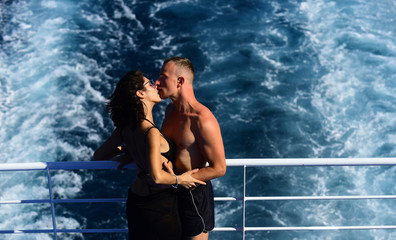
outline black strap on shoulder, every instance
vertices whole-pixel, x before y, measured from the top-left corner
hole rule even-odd
[[[142,119],[145,120],[152,124],[154,127],[158,128],[155,124],[146,118]]]
[[[148,128],[145,133],[145,137],[146,139],[148,132],[152,129],[157,127],[153,126],[149,128]]]
[[[145,133],[145,139],[146,139],[148,132],[153,128],[155,128],[159,130],[161,134],[161,132],[160,129],[152,122],[146,118],[142,119],[145,120],[152,124],[152,127],[148,128]]]

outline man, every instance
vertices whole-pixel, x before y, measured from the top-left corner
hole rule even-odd
[[[214,228],[214,199],[212,186],[210,180],[223,176],[226,171],[226,165],[224,148],[219,125],[216,119],[209,109],[197,101],[193,92],[194,69],[192,64],[188,59],[180,57],[172,57],[165,60],[160,73],[159,77],[156,82],[157,89],[162,99],[169,98],[173,101],[167,107],[162,127],[162,132],[166,135],[170,137],[177,147],[176,152],[176,158],[174,168],[177,175],[193,169],[200,169],[192,177],[206,182],[206,185],[200,185],[193,189],[179,189],[178,191],[180,212],[184,237],[188,239],[208,239],[208,232]]]

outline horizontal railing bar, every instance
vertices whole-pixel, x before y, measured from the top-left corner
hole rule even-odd
[[[40,199],[38,200],[6,200],[0,201],[0,204],[17,204],[34,203],[50,203],[50,200],[48,199]]]
[[[243,197],[214,197],[214,201],[243,201]]]
[[[52,229],[38,229],[34,230],[0,230],[0,234],[18,234],[35,233],[54,233],[54,230]]]
[[[116,233],[125,233],[129,231],[126,229],[57,229],[57,232],[60,233],[111,233],[109,232]]]
[[[54,199],[53,202],[56,203],[93,203],[100,203],[117,202],[126,202],[126,199],[124,198],[109,198],[105,199]]]
[[[250,167],[267,166],[344,166],[371,166],[392,165],[396,165],[396,158],[284,158],[262,159],[226,159],[227,166],[246,166]],[[56,162],[12,163],[0,163],[0,171],[43,170],[49,168],[49,169],[58,170],[64,169],[65,170],[90,169],[116,169],[119,163],[115,161],[84,161],[80,162]],[[136,164],[130,164],[124,167],[132,170],[136,168]]]
[[[369,195],[363,196],[365,195],[361,196],[283,196],[263,197],[245,197],[246,202],[247,201],[256,201],[261,200],[265,201],[274,200],[355,200],[376,199],[396,199],[396,195]]]
[[[243,228],[227,227],[216,227],[212,230],[215,231],[219,231],[217,232],[224,231],[243,231]]]
[[[113,161],[85,161],[81,162],[47,162],[47,165],[49,169],[54,170],[68,170],[89,169],[117,169],[119,162]],[[135,169],[137,165],[133,164],[128,164],[128,165],[124,167],[130,169]]]
[[[280,196],[258,197],[245,197],[245,201],[260,201],[283,200],[356,200],[379,199],[396,199],[396,195],[367,195],[365,196]],[[121,202],[126,202],[126,198],[96,198],[91,199],[54,199],[53,202],[56,203],[98,203]],[[50,199],[41,199],[37,200],[6,200],[0,201],[0,204],[13,204],[36,203],[50,203]],[[214,200],[217,201],[243,201],[243,197],[215,197]]]
[[[96,199],[54,199],[53,202],[56,203],[99,203],[118,202],[126,202],[126,198],[100,198]],[[50,199],[42,199],[38,200],[10,200],[0,201],[0,204],[13,204],[32,203],[51,203]]]
[[[247,166],[251,167],[260,166],[367,166],[390,165],[396,165],[396,158],[280,158],[262,159],[258,159],[252,158],[250,159],[227,159],[227,166]]]
[[[97,202],[95,203],[101,202],[99,203],[110,202],[126,202],[127,198],[100,198],[96,199],[54,199],[53,202],[56,203],[90,203]],[[17,204],[38,203],[50,203],[50,199],[39,199],[35,200],[6,200],[0,201],[0,204]],[[243,200],[243,197],[237,197],[239,198],[231,197],[215,197],[214,200],[217,201],[239,201]]]
[[[126,229],[57,229],[56,233],[125,233],[129,231]],[[23,234],[42,233],[54,233],[54,229],[38,229],[36,230],[0,230],[0,234]]]
[[[396,229],[396,225],[389,225],[387,226],[316,226],[296,227],[245,227],[245,231],[292,231],[311,230],[364,230],[385,229]]]
[[[396,225],[384,225],[380,226],[314,226],[292,227],[245,227],[244,231],[304,231],[319,230],[317,231],[332,230],[380,230],[378,229],[387,230],[396,229]],[[57,229],[57,233],[125,233],[129,231],[126,229]],[[20,234],[43,233],[54,233],[53,229],[38,229],[36,230],[0,230],[0,234]],[[217,227],[212,230],[215,231],[243,231],[242,228],[228,227]]]
[[[39,170],[44,170],[47,168],[47,164],[43,162],[35,162],[31,163],[1,163],[0,166],[0,171],[20,171]]]
[[[119,162],[113,161],[86,161],[76,162],[73,161],[69,162],[37,162],[15,163],[0,163],[0,171],[20,171],[43,170],[50,169],[53,170],[67,170],[100,169],[117,169]],[[130,169],[136,169],[136,164],[129,164],[124,167]]]
[[[257,201],[284,200],[355,200],[376,199],[396,199],[396,195],[364,195],[362,196],[278,196],[256,197],[245,197],[245,201]],[[215,197],[215,201],[244,201],[243,197]]]

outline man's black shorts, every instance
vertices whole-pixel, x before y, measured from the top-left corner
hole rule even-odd
[[[214,197],[212,185],[210,181],[206,181],[206,185],[200,185],[193,190],[188,190],[182,187],[178,189],[179,210],[182,226],[183,236],[187,237],[191,237],[196,236],[203,232],[208,232],[214,229]]]

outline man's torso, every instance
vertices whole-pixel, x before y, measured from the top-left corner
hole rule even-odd
[[[175,168],[178,173],[182,173],[196,168],[201,168],[205,166],[206,162],[202,155],[198,140],[196,135],[197,133],[197,121],[199,121],[199,112],[190,113],[186,114],[179,113],[173,106],[169,111],[166,116],[163,123],[162,128],[162,132],[169,137],[175,143],[176,147],[176,153]]]

